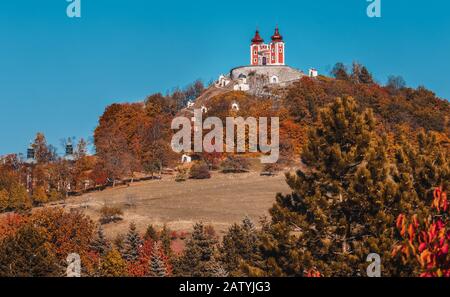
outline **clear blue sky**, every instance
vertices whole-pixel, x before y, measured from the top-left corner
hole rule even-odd
[[[286,58],[289,65],[305,70],[314,66],[322,73],[328,73],[333,64],[338,61],[349,63],[356,60],[368,66],[378,81],[385,82],[389,74],[401,74],[410,86],[424,85],[444,98],[450,98],[449,72],[450,68],[450,3],[446,1],[382,0],[382,19],[369,19],[366,14],[367,1],[363,0],[238,1],[234,0],[218,1],[82,0],[82,19],[69,19],[65,13],[67,4],[66,0],[13,0],[0,3],[0,154],[24,152],[28,143],[38,131],[45,132],[50,143],[59,147],[60,139],[66,137],[90,137],[105,107],[114,102],[137,101],[154,92],[164,92],[176,86],[183,86],[198,78],[208,81],[236,66],[248,64],[249,42],[257,25],[264,38],[269,39],[277,23],[286,41]]]

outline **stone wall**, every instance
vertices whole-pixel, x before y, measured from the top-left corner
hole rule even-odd
[[[245,67],[240,67],[232,69],[230,73],[230,79],[237,80],[241,74],[245,75],[246,77],[250,77],[253,75],[260,75],[267,76],[269,79],[275,76],[278,78],[278,83],[283,83],[295,80],[302,78],[305,74],[298,70],[288,66],[243,66]]]

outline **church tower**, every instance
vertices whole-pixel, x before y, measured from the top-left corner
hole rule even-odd
[[[260,59],[261,45],[265,44],[264,43],[264,41],[261,37],[258,30],[256,30],[254,38],[251,41],[251,61],[250,65],[251,65],[255,66],[260,65]]]
[[[272,65],[281,66],[285,65],[285,44],[277,26],[274,34],[271,38],[270,44],[265,44],[258,30],[256,30],[255,35],[251,41],[250,52],[251,50],[250,59],[250,65],[255,66],[263,66]]]
[[[285,45],[283,39],[284,38],[280,35],[278,26],[277,26],[274,34],[272,37],[272,41],[270,45],[271,49],[271,64],[274,65],[285,65]]]

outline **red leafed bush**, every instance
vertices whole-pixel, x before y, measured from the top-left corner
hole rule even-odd
[[[305,277],[312,278],[318,278],[322,277],[321,273],[315,269],[312,269],[310,270],[305,273]]]
[[[450,237],[448,205],[447,195],[440,187],[434,190],[434,199],[432,205],[435,215],[432,217],[422,221],[415,214],[410,220],[402,214],[397,219],[396,226],[403,240],[401,243],[394,247],[393,254],[401,257],[404,262],[413,261],[417,261],[421,268],[420,277],[450,277],[450,262],[449,247]]]

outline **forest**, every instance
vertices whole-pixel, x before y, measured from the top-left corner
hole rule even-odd
[[[170,140],[174,132],[170,128],[170,121],[182,111],[188,102],[200,96],[207,88],[198,81],[184,89],[166,95],[152,94],[142,103],[114,104],[107,107],[94,133],[95,155],[88,155],[84,139],[76,145],[73,161],[59,157],[46,141],[44,134],[38,133],[33,144],[36,163],[29,165],[15,155],[5,156],[0,165],[0,212],[6,212],[0,218],[0,276],[64,276],[67,254],[77,253],[81,256],[83,276],[104,277],[129,276],[143,277],[196,276],[209,277],[232,276],[296,276],[303,277],[366,276],[366,256],[374,252],[381,256],[383,276],[450,276],[448,190],[450,177],[449,122],[450,103],[423,87],[409,88],[401,77],[392,76],[384,86],[375,82],[367,68],[357,63],[353,64],[350,71],[341,62],[332,69],[332,77],[303,78],[289,87],[278,91],[276,98],[256,97],[244,92],[230,92],[208,99],[208,114],[222,119],[228,116],[280,117],[280,158],[278,163],[263,169],[283,172],[286,166],[295,166],[296,172],[286,172],[286,181],[292,191],[286,195],[274,193],[274,203],[267,217],[256,223],[246,218],[230,227],[222,238],[210,225],[198,221],[189,235],[149,225],[145,234],[140,234],[132,222],[126,234],[119,234],[112,240],[105,237],[102,226],[79,211],[68,212],[57,207],[42,207],[51,202],[64,200],[75,194],[112,187],[121,182],[133,182],[143,176],[160,177],[166,168],[175,168],[180,181],[186,178],[210,178],[209,171],[240,172],[248,170],[244,160],[251,154],[220,153],[201,153],[188,173],[177,167],[181,158],[170,149]],[[180,251],[173,249],[173,241],[178,238],[186,239],[185,247]],[[228,108],[236,101],[240,107],[238,111]]]

